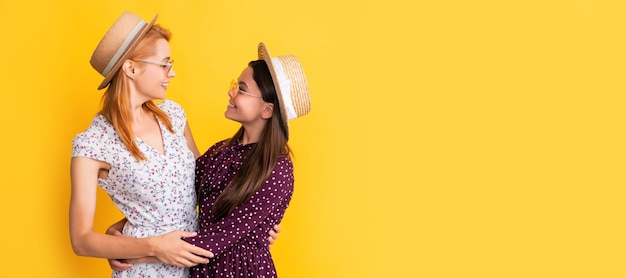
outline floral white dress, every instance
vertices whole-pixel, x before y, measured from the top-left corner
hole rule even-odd
[[[160,153],[138,138],[135,140],[147,159],[138,163],[123,144],[111,124],[101,115],[96,116],[87,130],[74,137],[72,157],[80,156],[106,162],[112,166],[106,179],[99,179],[99,185],[108,193],[115,204],[128,220],[123,230],[124,235],[141,238],[159,235],[176,229],[191,231],[197,231],[196,193],[194,189],[195,161],[193,153],[188,149],[184,133],[186,116],[181,106],[169,99],[157,104],[169,116],[175,132],[171,134],[164,125],[160,123],[164,146],[164,154]],[[142,263],[133,265],[128,271],[113,271],[113,277],[187,277],[188,269],[161,263]]]

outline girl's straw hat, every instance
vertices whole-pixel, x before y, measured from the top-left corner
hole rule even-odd
[[[144,35],[150,30],[157,18],[158,14],[148,23],[138,16],[127,11],[123,13],[106,33],[94,51],[91,58],[90,63],[94,69],[104,77],[104,79],[97,89],[99,90],[105,88],[110,82],[112,78]]]
[[[268,66],[279,98],[279,103],[283,124],[286,128],[287,138],[289,137],[288,121],[306,115],[310,110],[310,102],[308,86],[303,69],[297,57],[290,55],[271,57],[264,43],[262,41],[258,47],[258,58],[264,60]]]

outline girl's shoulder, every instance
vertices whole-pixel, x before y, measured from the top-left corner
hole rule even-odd
[[[293,167],[294,169],[293,163],[290,156],[288,155],[280,155],[278,159],[276,164],[274,168],[277,169],[284,169],[293,172]]]

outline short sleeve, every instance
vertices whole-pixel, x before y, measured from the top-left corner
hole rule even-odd
[[[98,115],[94,119],[88,129],[83,132],[78,134],[73,138],[72,145],[72,157],[85,157],[104,162],[111,163],[114,156],[122,150],[120,150],[115,148],[115,142],[119,140],[113,128],[105,119],[102,115]]]
[[[74,138],[72,144],[72,157],[85,157],[100,161],[108,161],[106,158],[109,151],[106,150],[105,145],[101,137],[96,135],[91,132],[86,132],[78,134]]]

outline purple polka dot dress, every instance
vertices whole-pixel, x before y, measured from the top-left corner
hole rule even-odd
[[[115,204],[128,220],[123,230],[124,235],[139,238],[160,235],[173,230],[195,231],[197,227],[196,197],[194,185],[195,169],[194,155],[188,148],[184,133],[186,116],[182,108],[175,102],[167,100],[156,104],[168,114],[174,130],[173,135],[160,122],[164,146],[164,154],[160,153],[138,138],[135,140],[147,159],[138,163],[123,144],[113,128],[102,115],[97,115],[86,131],[77,135],[73,141],[73,157],[80,156],[106,162],[111,166],[107,179],[99,179],[99,185],[108,193]],[[187,277],[188,269],[161,263],[137,263],[125,271],[114,271],[112,277]]]
[[[211,213],[212,207],[218,197],[240,168],[245,157],[251,150],[255,144],[242,145],[238,143],[231,146],[219,149],[226,141],[221,141],[213,146],[202,156],[196,162],[196,182],[202,187],[199,191],[200,203],[200,216],[198,236],[184,239],[188,242],[213,252],[216,256],[210,259],[208,264],[200,264],[190,269],[190,277],[226,277],[230,278],[241,277],[277,277],[276,270],[270,253],[267,239],[269,230],[281,221],[292,197],[294,180],[292,160],[287,156],[281,156],[275,166],[271,174],[256,193],[247,201],[238,206],[232,213],[215,223],[211,223]]]

